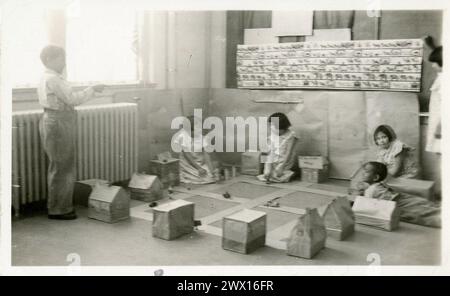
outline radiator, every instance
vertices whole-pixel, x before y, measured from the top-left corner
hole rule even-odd
[[[114,104],[81,106],[76,108],[77,114],[76,163],[78,181],[95,178],[108,180],[112,182],[126,180],[137,170],[138,149],[137,140],[137,104],[125,103],[118,103]],[[44,111],[39,110],[14,112],[12,116],[12,203],[18,216],[21,206],[38,201],[47,200],[47,175],[48,161],[40,141],[39,128],[39,121]]]

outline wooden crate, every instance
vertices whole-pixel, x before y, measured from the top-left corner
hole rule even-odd
[[[378,228],[383,230],[392,231],[398,228],[400,216],[400,212],[395,201],[386,200],[369,198],[358,196],[355,199],[352,209],[355,215],[355,219],[356,223],[374,227]]]
[[[245,254],[251,253],[258,248],[265,245],[266,229],[266,223],[267,217],[266,213],[252,210],[245,209],[230,216],[223,218],[222,239],[222,248],[228,250]]]
[[[300,168],[320,169],[324,169],[324,166],[328,165],[328,161],[326,157],[320,156],[299,156],[298,159]]]
[[[325,247],[327,234],[323,219],[320,216],[317,209],[306,209],[306,213],[300,217],[296,226],[292,230],[287,243],[287,255],[310,259],[314,257],[319,251]]]
[[[150,171],[152,175],[158,176],[164,188],[171,186],[176,186],[180,184],[179,163],[179,159],[171,159],[166,161],[154,160],[150,160]]]
[[[301,168],[301,180],[305,182],[314,183],[322,183],[327,181],[328,177],[328,165],[324,165],[324,167],[325,168],[321,169]]]
[[[110,181],[98,179],[89,179],[87,180],[83,180],[75,182],[74,188],[73,199],[73,203],[76,205],[80,205],[86,207],[88,207],[88,203],[89,197],[92,191],[96,184],[108,185]]]
[[[241,174],[250,175],[256,176],[261,174],[263,170],[263,164],[261,160],[261,152],[252,152],[248,151],[241,154]]]
[[[194,203],[185,201],[180,199],[169,203],[158,206],[153,208],[153,213],[152,236],[167,240],[173,240],[185,234],[189,234],[193,231],[194,223]]]
[[[90,195],[89,200],[88,217],[94,219],[110,223],[114,223],[126,219],[130,218],[130,200],[129,193],[121,187],[117,186],[112,186],[97,184]]]
[[[130,181],[128,186],[130,190],[131,194],[131,198],[134,199],[143,201],[148,202],[159,200],[163,198],[163,191],[161,183],[156,175],[148,175],[144,174],[134,173]]]
[[[354,214],[349,201],[345,196],[335,198],[330,204],[318,209],[319,213],[324,221],[327,232],[327,236],[333,238],[337,240],[343,240],[354,233],[355,225],[355,219]]]

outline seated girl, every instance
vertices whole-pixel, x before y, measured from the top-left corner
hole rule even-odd
[[[419,178],[419,169],[412,153],[415,149],[406,145],[396,138],[396,134],[390,126],[386,125],[381,125],[376,128],[373,136],[375,143],[378,147],[377,160],[378,161],[386,165],[388,170],[388,174],[393,177],[412,178]]]
[[[383,183],[388,173],[388,169],[383,163],[377,162],[369,162],[363,165],[362,183],[357,188],[361,190],[359,194],[369,198],[389,200],[395,201],[400,211],[400,220],[406,222],[425,226],[441,228],[441,209],[439,205],[424,198],[408,194],[400,193],[394,191]]]
[[[294,151],[294,147],[297,140],[294,132],[290,130],[291,123],[285,114],[281,113],[273,113],[268,119],[271,128],[271,132],[268,144],[268,154],[264,169],[264,174],[257,177],[259,180],[269,182],[289,182],[294,174],[293,170],[297,162]]]
[[[200,119],[199,119],[192,116],[188,117],[190,125],[190,131],[185,129],[180,130],[174,138],[172,143],[180,152],[179,156],[180,162],[180,181],[189,184],[207,184],[216,182],[216,178],[214,175],[214,168],[209,154],[204,149],[209,143],[205,137],[200,134],[196,135],[194,132],[194,127],[196,123],[201,126],[201,122],[198,122]]]

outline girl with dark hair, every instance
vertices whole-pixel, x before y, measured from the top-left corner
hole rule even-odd
[[[294,154],[294,147],[297,140],[294,132],[290,130],[291,123],[286,115],[282,113],[275,113],[269,116],[268,121],[270,125],[271,132],[268,144],[269,148],[267,160],[264,167],[264,174],[257,177],[259,180],[269,182],[289,182],[294,174],[293,169],[296,164],[296,158]]]
[[[394,177],[413,178],[419,178],[419,169],[412,153],[415,149],[398,140],[394,131],[389,125],[380,125],[375,130],[373,136],[375,143],[379,149],[377,155],[377,161],[386,165],[388,170],[388,174]]]
[[[436,47],[434,44],[433,40],[429,35],[425,39],[426,44],[432,49],[432,51],[428,59],[432,64],[432,67],[437,71],[437,75],[433,84],[430,89],[431,93],[429,105],[429,116],[427,136],[427,140],[425,150],[429,152],[432,152],[440,154],[441,152],[441,106],[441,76],[443,63],[442,56],[442,46]]]

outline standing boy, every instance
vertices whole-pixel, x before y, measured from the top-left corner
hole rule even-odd
[[[81,104],[95,97],[95,93],[103,91],[104,85],[98,85],[89,87],[82,91],[74,91],[69,84],[63,74],[66,66],[65,57],[65,50],[60,47],[51,45],[46,47],[41,51],[40,58],[46,69],[40,83],[38,90],[39,103],[44,109],[44,113],[39,126],[43,147],[49,159],[48,178],[48,218],[62,220],[72,220],[77,218],[73,206],[72,196],[76,176],[75,165],[76,111],[75,113],[74,106]]]

